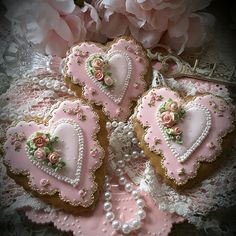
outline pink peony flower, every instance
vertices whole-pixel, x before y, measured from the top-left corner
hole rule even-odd
[[[102,69],[104,65],[104,61],[102,59],[96,58],[92,61],[92,66],[96,69]]]
[[[43,148],[38,148],[34,153],[34,157],[35,157],[40,161],[44,160],[46,157],[46,153]]]
[[[55,164],[59,161],[59,157],[60,157],[58,153],[57,152],[53,152],[51,153],[47,156],[47,157],[50,162],[50,163]]]
[[[166,111],[168,112],[163,112],[161,115],[160,120],[161,118],[161,123],[165,126],[169,128],[173,126],[175,123],[175,117],[173,112],[170,112]]]
[[[114,38],[121,35],[130,34],[137,40],[141,42],[146,48],[155,47],[159,42],[164,43],[180,53],[186,48],[195,48],[200,46],[205,42],[208,37],[207,30],[214,24],[214,18],[212,15],[204,13],[197,13],[206,7],[210,4],[211,0],[195,0],[191,2],[184,0],[167,1],[163,0],[154,1],[150,0],[121,0],[117,1],[113,0],[102,0],[100,1],[93,1],[101,19],[102,26],[101,31],[109,38]],[[115,27],[118,25],[122,25],[122,27]]]
[[[76,42],[85,40],[86,32],[86,28],[84,22],[81,18],[81,14],[83,14],[80,9],[76,7],[73,0],[64,1],[58,0],[46,0],[38,1],[24,0],[20,4],[16,1],[12,0],[4,2],[8,10],[6,17],[13,22],[17,22],[14,26],[16,31],[21,33],[21,35],[37,49],[44,53],[50,54],[51,55],[63,57],[70,46],[71,46]]]
[[[110,77],[106,77],[104,80],[104,81],[107,86],[112,86],[114,82],[112,78]]]
[[[103,75],[104,76],[102,71],[101,70],[97,70],[94,72],[94,76],[96,80],[100,81],[103,79]]]

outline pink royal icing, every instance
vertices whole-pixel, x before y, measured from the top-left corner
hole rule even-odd
[[[144,140],[150,150],[158,154],[161,152],[164,157],[161,165],[166,169],[167,176],[175,181],[177,185],[183,185],[190,179],[195,177],[201,161],[212,162],[222,150],[221,143],[223,137],[233,130],[233,118],[230,106],[221,98],[211,95],[207,95],[196,97],[191,101],[186,103],[178,94],[168,88],[164,87],[162,88],[153,88],[142,98],[136,114],[137,119],[146,130]],[[163,110],[167,113],[163,124],[163,117],[160,116],[163,108],[170,99],[176,102],[176,104],[181,105],[186,112],[178,122],[172,122],[170,111]],[[180,143],[176,142],[175,137],[172,137],[176,127],[182,136],[182,140]],[[166,127],[166,123],[171,125]],[[158,97],[162,99],[154,99]]]
[[[111,223],[106,221],[103,207],[103,203],[104,199],[101,198],[95,210],[91,216],[75,216],[71,214],[68,214],[63,211],[54,211],[50,213],[42,211],[28,210],[25,212],[27,217],[34,222],[39,223],[47,223],[52,222],[59,229],[63,231],[72,231],[75,236],[89,235],[104,236],[119,236],[123,235],[113,229]],[[150,235],[167,236],[171,230],[173,224],[176,223],[182,222],[184,219],[178,215],[167,212],[161,210],[155,205],[153,201],[147,194],[142,194],[146,204],[147,216],[142,225],[141,229],[136,232],[128,235],[140,235],[138,236]],[[112,203],[117,215],[118,219],[122,222],[122,221],[126,222],[132,219],[134,215],[137,210],[135,203],[132,199],[127,193],[118,191],[114,192],[114,187],[112,193],[113,198]]]
[[[134,40],[130,39],[129,40],[121,38],[112,44],[107,50],[92,43],[87,43],[85,42],[76,46],[72,47],[65,60],[65,76],[70,77],[72,82],[81,86],[83,86],[83,96],[97,105],[102,105],[105,113],[110,119],[122,120],[126,120],[130,114],[131,110],[131,101],[134,100],[144,92],[146,85],[144,78],[148,68],[148,61],[145,53],[141,47]]]
[[[97,115],[93,112],[89,106],[78,100],[76,101],[65,101],[60,103],[59,107],[52,112],[52,116],[47,125],[39,124],[32,121],[28,122],[21,121],[14,127],[9,128],[7,132],[7,140],[4,147],[6,153],[5,160],[11,171],[15,174],[23,173],[28,175],[30,187],[38,192],[42,194],[53,194],[59,191],[59,197],[64,201],[66,201],[75,206],[79,205],[85,207],[90,206],[94,200],[94,194],[97,189],[97,184],[94,179],[94,173],[102,164],[104,152],[99,143],[95,138],[98,131],[99,131]],[[20,148],[15,149],[15,143],[12,137],[22,137]],[[96,149],[96,158],[91,155],[90,150]],[[80,194],[81,190],[84,192],[83,196]]]

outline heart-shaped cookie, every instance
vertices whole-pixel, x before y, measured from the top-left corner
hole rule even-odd
[[[88,208],[93,205],[95,199],[102,184],[104,151],[102,146],[105,146],[106,138],[101,139],[100,124],[102,130],[105,130],[105,124],[100,123],[97,115],[90,106],[79,100],[76,101],[63,101],[57,108],[53,110],[50,118],[42,123],[31,121],[22,121],[7,131],[7,140],[4,146],[5,152],[5,162],[16,181],[21,178],[17,175],[21,174],[26,176],[24,182],[20,182],[24,187],[29,188],[42,197],[47,196],[46,201],[57,205],[59,199],[62,204],[84,208]]]
[[[146,83],[148,76],[149,63],[144,49],[135,41],[131,38],[120,38],[105,46],[93,43],[85,42],[71,48],[65,59],[65,66],[64,73],[66,82],[72,90],[76,92],[78,96],[83,96],[92,103],[98,105],[102,105],[103,110],[109,119],[113,119],[123,121],[127,119],[131,112],[132,101],[136,101],[141,94],[145,91]]]
[[[198,176],[201,170],[200,166],[205,164],[204,171],[208,173],[207,168],[210,169],[210,163],[206,168],[206,163],[215,161],[217,156],[221,154],[224,145],[223,140],[234,128],[233,123],[234,119],[232,115],[232,107],[221,98],[208,94],[191,98],[181,98],[177,93],[166,87],[152,88],[140,99],[138,107],[136,109],[134,121],[135,130],[147,157],[150,159],[157,172],[163,176],[167,183],[177,186],[187,186],[194,178]]]

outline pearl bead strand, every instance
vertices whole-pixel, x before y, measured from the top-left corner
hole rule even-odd
[[[114,172],[118,178],[118,184],[124,188],[127,193],[131,195],[135,202],[138,209],[133,219],[132,219],[127,222],[121,222],[115,218],[115,215],[112,209],[112,205],[111,200],[112,199],[111,186],[109,179],[109,176],[105,176],[104,191],[104,205],[105,217],[107,221],[111,223],[113,229],[120,232],[124,234],[129,234],[141,228],[142,221],[146,218],[145,204],[143,200],[140,196],[138,191],[134,189],[132,184],[128,182],[127,178],[125,176],[125,170],[126,162],[128,162],[132,159],[136,159],[140,156],[143,157],[143,151],[139,151],[135,149],[129,154],[124,154],[124,160],[116,160],[115,161],[113,157],[113,162],[115,162]],[[126,125],[122,122],[113,122],[112,123],[108,122],[106,127],[109,129],[118,127],[118,126],[122,128],[123,132],[130,138],[133,145],[131,146],[137,146],[137,139],[135,138],[131,124]]]

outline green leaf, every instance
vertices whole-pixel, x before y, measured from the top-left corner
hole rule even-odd
[[[90,68],[90,72],[93,76],[94,75],[94,71],[91,69]]]
[[[113,74],[111,72],[107,71],[106,74],[107,76],[111,76]]]
[[[50,153],[51,151],[48,147],[44,147],[44,152],[45,150],[46,154]]]

